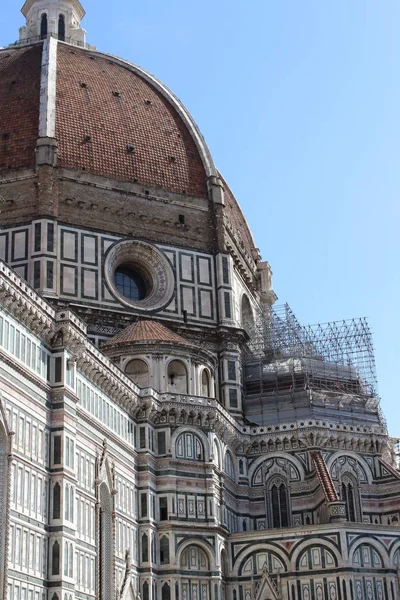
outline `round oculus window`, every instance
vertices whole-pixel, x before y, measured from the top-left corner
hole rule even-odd
[[[154,246],[146,243],[134,240],[126,240],[113,245],[108,252],[105,262],[105,276],[108,286],[121,303],[143,312],[160,310],[170,303],[174,290],[174,274],[170,263],[164,254]]]
[[[115,281],[115,285],[122,295],[131,300],[136,301],[143,300],[146,296],[146,285],[144,280],[140,274],[134,269],[129,266],[120,265],[116,270],[114,275]]]

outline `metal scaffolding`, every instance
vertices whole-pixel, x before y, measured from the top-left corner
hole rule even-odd
[[[287,393],[291,391],[310,389],[377,398],[377,380],[371,332],[367,320],[362,318],[305,326],[300,324],[288,304],[271,308],[268,318],[258,318],[252,330],[245,358],[245,385],[246,393]]]

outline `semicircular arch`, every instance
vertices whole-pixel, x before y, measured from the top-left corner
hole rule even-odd
[[[202,431],[194,427],[188,425],[179,427],[171,436],[171,449],[173,457],[176,458],[176,454],[175,449],[177,440],[182,433],[191,433],[197,436],[203,443],[204,457],[206,461],[210,461],[210,445],[209,440],[206,434]]]
[[[355,552],[362,546],[364,545],[372,547],[378,554],[382,561],[382,565],[385,567],[388,567],[390,563],[390,559],[389,554],[386,548],[382,542],[378,538],[372,537],[368,537],[364,536],[355,539],[350,545],[349,550],[349,561],[352,565],[353,561]]]
[[[233,566],[232,572],[232,576],[238,576],[246,562],[250,558],[255,554],[266,553],[270,553],[276,556],[284,566],[285,571],[287,571],[289,566],[289,562],[288,555],[283,549],[276,546],[268,546],[265,544],[256,544],[258,545],[243,548],[238,554],[235,559]]]

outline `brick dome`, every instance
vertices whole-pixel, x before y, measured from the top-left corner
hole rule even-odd
[[[37,148],[44,140],[55,139],[57,144],[56,167],[139,185],[162,191],[159,195],[179,194],[204,200],[212,199],[211,188],[220,185],[221,179],[204,140],[191,116],[178,99],[161,83],[151,75],[133,64],[95,50],[61,42],[52,38],[25,45],[0,49],[0,173],[12,169],[34,168],[37,158]],[[227,184],[223,181],[225,223],[228,231],[249,257],[255,257],[255,245],[249,228],[237,202]]]
[[[200,153],[187,126],[172,103],[141,70],[116,59],[94,52],[58,44],[57,69],[56,118],[56,137],[58,141],[58,161],[60,166],[76,168],[122,180],[132,180],[142,184],[163,188],[173,192],[207,197],[207,177]]]

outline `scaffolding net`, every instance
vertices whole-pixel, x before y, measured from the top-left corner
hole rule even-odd
[[[305,326],[300,324],[288,304],[271,308],[268,317],[259,317],[251,332],[245,358],[245,388],[247,394],[258,393],[287,393],[291,391],[311,389],[377,398],[377,382],[372,335],[366,318],[362,318]]]

